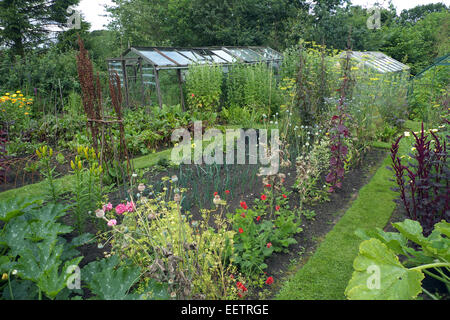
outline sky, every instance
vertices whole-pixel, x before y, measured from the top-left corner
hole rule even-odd
[[[107,14],[104,8],[104,4],[112,5],[112,0],[81,0],[77,10],[81,12],[85,19],[86,20],[91,23],[91,31],[95,30],[106,29],[105,25],[108,24],[108,19],[106,16]],[[450,0],[392,0],[392,2],[397,9],[397,12],[400,13],[404,9],[409,9],[419,5],[442,2],[446,4],[446,5],[450,5]],[[372,7],[377,2],[387,7],[388,3],[388,0],[352,0],[353,5],[360,5],[364,7]]]

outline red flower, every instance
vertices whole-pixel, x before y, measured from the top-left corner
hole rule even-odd
[[[275,208],[277,212],[278,211],[280,210],[280,206],[276,206]]]
[[[241,215],[244,219],[246,217],[245,213],[242,213]]]
[[[282,196],[283,198],[287,199],[287,197],[284,193]]]
[[[272,243],[269,242],[267,245],[267,248],[271,248],[272,247]]]
[[[247,202],[242,201],[244,202],[240,202],[240,206],[245,210],[249,209],[248,208],[247,204],[245,203]]]
[[[241,228],[239,228],[239,232],[240,234],[244,233],[244,230]]]
[[[261,216],[259,216],[256,218],[257,222],[259,222],[261,218]]]
[[[269,277],[266,281],[266,283],[267,285],[271,285],[274,281],[273,277]]]
[[[272,186],[271,184],[268,184],[264,187],[269,188],[273,187]]]
[[[238,288],[242,290],[244,292],[248,290],[241,282],[237,282],[237,284],[236,284]]]
[[[261,196],[261,200],[265,201],[267,198],[264,194]]]
[[[226,194],[230,194],[230,191],[228,190],[225,191]]]
[[[218,194],[218,192],[216,192],[215,191],[214,196],[217,196]]]
[[[195,97],[195,94],[192,94],[192,97]]]

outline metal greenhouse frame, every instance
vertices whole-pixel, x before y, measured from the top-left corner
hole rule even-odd
[[[145,88],[149,86],[155,86],[160,109],[163,105],[163,101],[161,92],[160,73],[161,70],[176,70],[182,108],[185,109],[183,89],[184,75],[182,71],[186,72],[190,65],[197,64],[211,64],[222,65],[226,72],[228,67],[235,63],[242,63],[251,64],[263,62],[279,68],[283,55],[276,51],[268,47],[258,47],[254,46],[240,47],[222,47],[197,47],[193,48],[171,47],[131,47],[124,52],[120,58],[107,59],[110,77],[117,73],[125,90],[125,100],[126,106],[130,106],[130,90],[131,82],[140,83],[139,89],[142,95],[142,104],[145,104]]]

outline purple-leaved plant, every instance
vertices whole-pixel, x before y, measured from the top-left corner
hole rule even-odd
[[[336,114],[332,116],[330,131],[330,148],[331,152],[330,165],[330,171],[326,178],[326,182],[330,185],[329,191],[330,193],[334,192],[337,188],[341,189],[345,173],[345,164],[347,163],[348,147],[346,144],[346,140],[351,136],[348,128],[346,125],[346,120],[350,118],[350,115],[346,113],[345,108],[346,104],[345,103],[349,81],[350,57],[349,51],[347,54],[345,71],[343,84],[339,90],[341,93],[341,97],[338,104]]]
[[[391,150],[392,168],[395,174],[397,186],[394,190],[400,192],[400,199],[397,201],[403,204],[409,218],[417,221],[422,225],[425,237],[432,232],[434,225],[442,220],[450,221],[450,209],[449,205],[450,193],[449,183],[450,179],[450,172],[448,168],[446,142],[442,143],[437,135],[431,131],[432,140],[427,133],[426,135],[423,124],[420,134],[412,133],[415,139],[414,149],[414,153],[409,155],[414,161],[410,161],[405,166],[402,162],[402,158],[399,154],[399,148],[400,142],[403,136],[398,138],[392,146]],[[446,139],[450,139],[447,134]]]

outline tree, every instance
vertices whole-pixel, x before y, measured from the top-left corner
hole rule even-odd
[[[408,10],[403,10],[400,15],[399,22],[402,24],[412,23],[413,24],[417,22],[421,19],[423,18],[430,13],[439,12],[443,10],[448,10],[447,6],[443,3],[432,3],[430,4],[417,6]]]
[[[129,42],[135,45],[208,46],[221,45],[271,45],[275,47],[281,46],[289,31],[287,21],[295,18],[299,9],[306,6],[306,0],[167,0],[113,0],[115,6],[109,8],[113,21],[109,28],[119,31],[122,36],[122,42]]]
[[[61,27],[66,24],[67,20],[70,15],[67,11],[68,7],[79,4],[79,0],[2,0],[0,3],[0,44],[10,47],[15,55],[24,56],[26,49],[42,44],[56,27]]]

